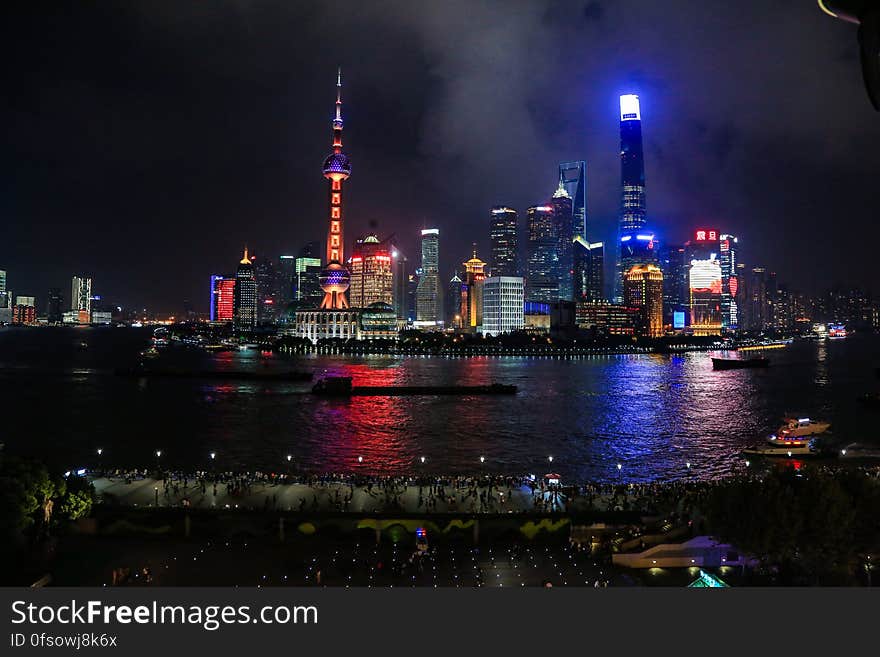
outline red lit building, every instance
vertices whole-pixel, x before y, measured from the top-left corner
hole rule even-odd
[[[212,290],[210,314],[211,321],[224,322],[233,322],[234,312],[235,278],[228,278],[220,276],[212,276]]]

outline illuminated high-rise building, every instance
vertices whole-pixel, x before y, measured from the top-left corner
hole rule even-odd
[[[0,270],[0,308],[6,308],[10,305],[7,295],[7,272],[4,270]]]
[[[646,223],[645,178],[642,132],[639,97],[633,94],[620,96],[620,142],[622,195],[621,200],[620,235],[643,229]]]
[[[333,152],[324,160],[323,175],[329,182],[328,198],[329,202],[329,225],[326,248],[326,266],[321,274],[320,282],[324,295],[321,305],[321,309],[345,309],[349,307],[346,293],[350,284],[350,275],[344,264],[344,232],[342,195],[343,191],[343,182],[348,179],[351,173],[351,165],[349,157],[342,151],[342,139],[343,121],[341,113],[341,69],[337,77],[337,96],[335,108],[335,117],[332,122]]]
[[[664,276],[664,322],[676,329],[685,329],[690,308],[689,273],[690,263],[685,245],[669,245],[660,250],[660,266]]]
[[[720,245],[719,232],[713,229],[700,229],[695,232],[695,238],[686,244],[689,260],[690,328],[694,335],[715,335],[720,334],[722,327],[721,299],[722,293],[722,269],[719,257]]]
[[[573,297],[575,302],[599,302],[605,300],[604,283],[604,242],[598,242],[590,243],[578,235],[573,239]]]
[[[586,164],[583,160],[559,164],[559,177],[565,189],[572,201],[572,237],[579,237],[586,239],[587,234],[586,201]]]
[[[490,243],[490,271],[493,276],[519,276],[517,211],[511,208],[502,206],[497,206],[490,209],[489,229]]]
[[[624,274],[624,305],[629,308],[637,308],[639,312],[639,334],[645,337],[661,337],[663,333],[663,275],[659,267],[653,264],[635,265]]]
[[[721,234],[719,248],[722,277],[721,306],[722,320],[722,329],[726,331],[736,331],[739,327],[739,314],[738,293],[739,289],[738,266],[738,238],[729,234]]]
[[[354,308],[365,308],[374,303],[381,302],[393,306],[393,293],[392,250],[387,241],[380,242],[376,234],[369,234],[355,242],[350,263],[351,280],[349,289],[350,305]]]
[[[445,300],[446,316],[446,326],[458,329],[462,328],[462,320],[461,309],[466,303],[466,286],[456,271],[447,285]]]
[[[542,303],[551,303],[559,299],[559,260],[558,253],[559,239],[552,205],[546,205],[529,207],[527,211],[528,243],[526,286],[526,301]]]
[[[255,327],[258,319],[258,292],[252,259],[249,257],[247,247],[245,247],[243,257],[239,264],[236,272],[234,294],[234,320],[236,328],[240,330],[250,330]]]
[[[482,323],[482,305],[483,283],[486,278],[485,269],[487,264],[478,258],[474,249],[472,258],[463,263],[465,268],[465,279],[462,287],[460,317],[461,328],[474,332]]]
[[[524,313],[524,282],[522,277],[491,276],[482,281],[482,319],[480,325],[480,332],[491,336],[523,330],[525,324]]]
[[[89,324],[91,320],[92,279],[87,277],[75,276],[72,278],[71,295],[71,311],[77,313],[77,321],[82,324]]]
[[[304,308],[311,307],[318,308],[323,298],[323,292],[320,285],[320,276],[322,269],[320,258],[304,256],[300,256],[295,259],[294,270],[294,299],[299,307]]]
[[[254,274],[257,285],[258,307],[258,324],[275,324],[282,309],[278,283],[279,273],[270,258],[251,258],[254,265]]]
[[[219,275],[211,275],[211,282],[210,313],[210,321],[215,322],[231,322],[234,318],[235,290],[236,279]]]
[[[558,300],[573,301],[573,272],[574,268],[573,255],[573,244],[572,199],[565,188],[562,177],[560,177],[559,185],[551,199],[550,204],[553,209],[553,216],[557,242],[555,264],[555,275],[559,282]]]
[[[422,260],[416,293],[416,320],[423,326],[437,325],[443,319],[442,302],[439,277],[439,229],[432,228],[421,230],[421,252]]]
[[[641,119],[639,97],[633,94],[620,95],[620,146],[621,168],[621,201],[618,234],[620,253],[617,260],[614,297],[619,300],[624,271],[641,262],[627,253],[627,248],[634,245],[623,242],[625,237],[632,239],[646,227],[645,175]]]

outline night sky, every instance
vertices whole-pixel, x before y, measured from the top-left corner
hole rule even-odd
[[[588,168],[588,234],[593,241],[612,239],[619,205],[618,94],[638,93],[642,104],[649,223],[664,242],[683,242],[698,225],[738,234],[744,262],[775,268],[781,281],[808,292],[839,284],[871,286],[877,266],[876,226],[880,217],[880,116],[869,107],[858,64],[855,26],[828,18],[812,0],[686,1],[615,0],[290,2],[207,2],[26,3],[17,11],[5,2],[0,27],[4,91],[0,97],[0,262],[15,293],[36,295],[42,312],[47,288],[59,285],[67,297],[73,273],[92,274],[95,292],[121,303],[177,313],[187,297],[206,312],[210,273],[233,273],[245,242],[261,257],[296,252],[307,240],[325,239],[327,191],[320,167],[329,149],[336,66],[343,66],[344,142],[354,167],[346,189],[347,247],[374,222],[381,236],[396,232],[412,262],[418,260],[418,229],[440,227],[443,277],[469,256],[472,241],[486,259],[488,208],[498,203],[524,210],[553,194],[559,161],[586,159]]]

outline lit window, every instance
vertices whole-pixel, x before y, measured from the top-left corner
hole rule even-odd
[[[331,208],[331,218],[335,219],[339,219],[340,217],[340,208],[337,206],[335,206]]]

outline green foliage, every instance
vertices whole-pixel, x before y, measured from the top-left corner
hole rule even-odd
[[[47,529],[49,525],[60,519],[75,519],[87,516],[91,510],[94,494],[91,484],[81,478],[72,478],[68,481],[57,475],[52,475],[44,465],[34,461],[7,456],[0,464],[0,529],[9,537],[18,538],[39,528]]]
[[[847,569],[853,556],[860,550],[875,544],[880,497],[877,482],[859,474],[809,472],[803,477],[792,471],[770,473],[763,481],[738,480],[714,488],[707,501],[706,512],[711,528],[718,537],[759,558],[764,564],[778,567],[781,573],[796,573],[806,575],[817,581],[837,570]]]

